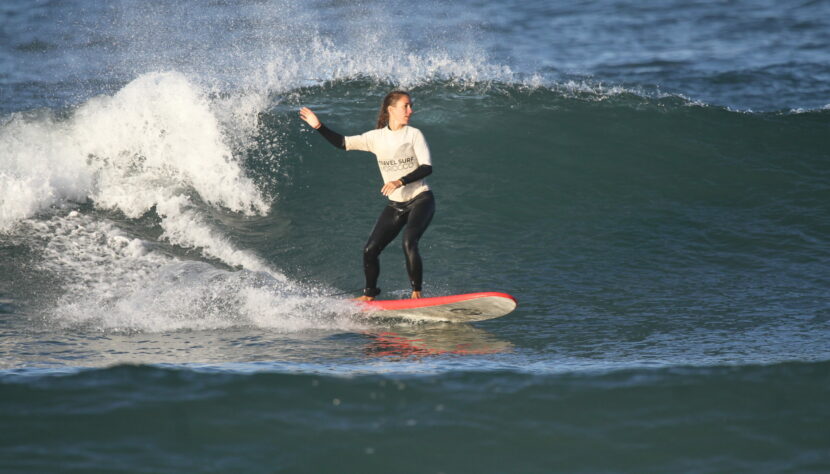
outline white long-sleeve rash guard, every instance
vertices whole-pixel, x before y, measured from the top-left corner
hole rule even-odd
[[[368,131],[360,135],[344,137],[322,125],[318,130],[323,136],[335,146],[349,150],[367,151],[376,155],[377,160],[384,183],[401,179],[405,185],[397,189],[387,197],[391,200],[398,202],[407,202],[421,193],[430,189],[424,177],[431,173],[431,157],[428,145],[421,131],[411,126],[406,126],[394,131],[387,127]]]

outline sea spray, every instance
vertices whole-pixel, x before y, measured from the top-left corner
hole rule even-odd
[[[131,218],[137,218],[157,207],[168,238],[182,246],[200,247],[207,255],[221,259],[226,256],[230,265],[249,265],[252,269],[273,271],[253,256],[241,257],[238,250],[229,250],[226,240],[209,229],[195,210],[188,210],[191,194],[196,194],[203,202],[247,215],[265,214],[271,205],[245,174],[239,162],[223,139],[223,132],[206,99],[183,75],[172,73],[158,73],[139,77],[112,97],[98,97],[83,105],[67,121],[58,121],[49,116],[32,119],[17,117],[0,130],[0,142],[11,150],[10,159],[2,164],[3,198],[0,202],[0,229],[9,229],[18,221],[54,207],[87,200],[100,209],[116,210]],[[192,234],[187,231],[191,224],[194,229]]]
[[[108,222],[72,211],[65,216],[57,216],[47,221],[26,221],[17,229],[27,233],[31,240],[45,242],[39,252],[42,257],[39,270],[60,276],[61,293],[55,296],[44,325],[108,332],[161,332],[185,329],[192,330],[251,326],[286,332],[325,328],[358,329],[364,326],[352,319],[355,309],[349,302],[325,297],[321,290],[288,281],[280,274],[273,271],[231,271],[200,262],[179,260],[157,244],[132,237]]]

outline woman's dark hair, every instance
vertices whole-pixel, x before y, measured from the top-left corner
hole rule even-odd
[[[387,94],[384,99],[380,108],[377,121],[377,129],[383,128],[388,125],[389,119],[388,107],[392,105],[403,96],[412,99],[408,92],[396,90]]]

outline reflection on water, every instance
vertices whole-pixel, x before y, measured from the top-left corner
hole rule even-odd
[[[486,331],[467,324],[413,324],[409,323],[353,324],[354,330],[332,329],[312,329],[285,333],[278,328],[238,327],[197,330],[180,330],[161,332],[100,330],[54,327],[49,319],[39,323],[24,316],[10,319],[4,328],[4,337],[0,337],[0,371],[24,368],[103,367],[125,364],[189,364],[217,366],[243,370],[309,370],[312,366],[324,371],[353,370],[355,361],[392,362],[445,354],[468,355],[504,353],[512,349],[513,345]]]
[[[368,332],[363,333],[371,339],[365,349],[365,354],[370,357],[416,358],[446,354],[471,355],[490,354],[507,352],[513,348],[510,342],[499,339],[489,332],[469,325],[459,324],[432,324],[416,327],[396,328],[396,331]]]

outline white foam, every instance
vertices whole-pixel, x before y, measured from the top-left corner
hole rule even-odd
[[[121,282],[116,292],[110,291],[98,292],[99,288],[81,298],[65,298],[52,310],[53,320],[66,327],[80,327],[108,332],[117,331],[164,332],[182,330],[212,330],[239,327],[255,327],[289,333],[315,329],[359,330],[366,327],[351,317],[355,310],[342,301],[318,297],[302,291],[292,284],[284,284],[263,273],[231,272],[217,269],[203,262],[175,262],[158,267],[143,278],[136,278],[129,285]]]
[[[263,272],[221,270],[203,262],[183,261],[162,251],[157,244],[130,237],[111,223],[75,212],[45,220],[28,220],[23,223],[26,232],[37,241],[45,241],[39,269],[60,276],[63,290],[47,311],[47,323],[61,327],[108,332],[164,332],[180,330],[211,330],[235,327],[256,327],[283,332],[294,332],[315,329],[360,330],[366,327],[353,317],[354,307],[345,301],[321,296],[319,292]]]
[[[382,32],[376,30],[370,38],[345,45],[321,35],[311,38],[295,50],[282,52],[269,60],[259,74],[253,74],[251,80],[256,82],[256,86],[272,92],[284,92],[304,86],[321,84],[327,82],[363,78],[390,84],[394,87],[411,88],[431,81],[442,80],[464,84],[492,81],[512,82],[517,77],[509,67],[490,63],[483,51],[471,51],[463,55],[452,55],[446,51],[435,49],[418,52],[399,40],[382,36]]]
[[[98,206],[118,208],[130,216],[141,215],[165,196],[190,186],[206,202],[250,215],[267,212],[269,205],[243,172],[241,165],[224,140],[222,129],[207,100],[197,87],[179,73],[154,73],[145,75],[133,81],[111,98],[103,98],[87,103],[77,111],[73,120],[74,133],[90,166],[99,174],[98,187],[91,195]],[[122,190],[137,187],[150,192],[148,198],[142,200]]]
[[[33,215],[41,210],[68,200],[84,200],[92,182],[92,173],[84,167],[78,165],[77,157],[63,151],[72,148],[73,144],[64,125],[53,120],[50,115],[38,114],[23,115],[19,113],[0,129],[0,148],[3,154],[0,163],[0,232],[7,231],[20,220]]]
[[[156,271],[160,267],[175,261],[161,252],[152,251],[153,244],[131,237],[105,221],[98,221],[74,211],[63,217],[57,216],[48,220],[29,220],[22,223],[33,241],[45,241],[40,264],[41,269],[60,277],[65,293],[70,298],[79,298],[93,294],[100,300],[115,296],[118,288],[131,285]]]
[[[250,270],[267,272],[279,280],[286,281],[285,277],[267,264],[252,252],[238,249],[224,236],[207,224],[199,212],[193,208],[188,198],[182,195],[158,202],[157,211],[162,218],[161,225],[164,230],[162,237],[174,244],[189,248],[201,248],[204,256],[217,258],[232,266],[239,266]]]
[[[830,103],[825,105],[817,108],[793,108],[789,110],[789,114],[795,114],[795,115],[811,113],[819,111],[823,111],[830,110]]]
[[[152,73],[139,77],[112,97],[102,96],[89,101],[75,111],[68,120],[59,121],[50,116],[14,116],[0,131],[0,148],[8,149],[9,155],[0,165],[0,231],[8,231],[19,221],[54,207],[89,200],[98,208],[117,210],[135,219],[156,206],[167,240],[184,247],[200,248],[205,255],[219,259],[231,265],[281,275],[251,253],[236,249],[221,233],[207,224],[188,196],[195,192],[203,202],[247,215],[266,214],[271,204],[244,173],[241,160],[234,156],[218,119],[202,90],[178,73]],[[256,101],[247,101],[241,113],[229,115],[235,118],[248,114]]]

